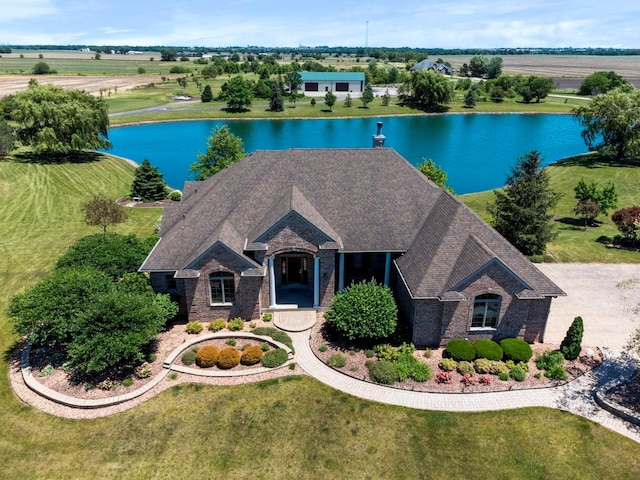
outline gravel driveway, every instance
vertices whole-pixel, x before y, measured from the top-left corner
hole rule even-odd
[[[622,350],[632,333],[640,327],[640,265],[632,264],[559,264],[545,263],[536,266],[567,293],[566,297],[553,299],[544,342],[560,344],[574,316],[580,316],[584,319],[585,330],[583,344]]]

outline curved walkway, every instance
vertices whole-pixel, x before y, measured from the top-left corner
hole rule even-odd
[[[632,358],[625,354],[615,354],[605,350],[605,361],[601,367],[563,386],[550,388],[499,392],[454,394],[418,392],[397,389],[361,381],[331,368],[318,359],[312,351],[309,341],[309,332],[290,333],[295,349],[295,359],[300,367],[310,375],[331,387],[363,399],[418,409],[463,412],[495,410],[528,407],[548,407],[567,411],[589,419],[640,443],[640,429],[600,408],[593,399],[593,392],[596,386],[602,385],[614,378],[622,378],[633,373],[635,366]]]

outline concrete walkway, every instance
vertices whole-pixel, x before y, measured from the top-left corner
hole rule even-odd
[[[295,349],[295,359],[300,367],[310,375],[328,386],[363,399],[418,409],[460,412],[499,410],[527,407],[548,407],[567,411],[589,419],[640,443],[640,429],[600,408],[593,399],[594,387],[607,383],[613,378],[623,378],[632,374],[635,368],[634,360],[628,355],[605,351],[605,362],[595,370],[561,387],[501,392],[451,394],[408,391],[361,381],[331,368],[319,360],[311,350],[308,332],[290,333]]]

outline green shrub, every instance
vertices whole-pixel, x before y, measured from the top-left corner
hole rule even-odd
[[[329,366],[336,368],[341,368],[345,366],[346,366],[346,359],[343,354],[338,353],[331,355],[331,356],[327,362]]]
[[[510,370],[508,366],[503,362],[499,361],[501,362],[492,362],[492,367],[490,373],[495,375],[499,375],[506,374],[508,378]]]
[[[494,341],[485,339],[479,339],[474,342],[473,345],[476,351],[476,358],[485,358],[489,360],[499,361],[502,360],[503,354],[503,350],[498,343]]]
[[[511,368],[510,374],[511,378],[512,378],[518,382],[521,382],[525,380],[526,376],[526,374],[524,370],[519,366],[515,366],[512,370]]]
[[[516,362],[528,362],[531,358],[533,354],[531,347],[528,343],[523,340],[515,338],[506,338],[499,343],[503,350],[505,359],[510,359]]]
[[[122,381],[122,385],[127,388],[132,386],[134,381],[132,377],[127,377]]]
[[[178,373],[174,372],[173,372],[169,374],[168,377],[171,380],[176,380],[178,377]]]
[[[367,349],[365,352],[366,359],[367,358],[372,358],[376,356],[376,354],[374,350],[372,349]]]
[[[270,344],[264,342],[260,344],[260,347],[263,352],[266,352],[270,350],[271,348]]]
[[[218,347],[213,345],[206,345],[199,349],[196,355],[196,365],[202,368],[208,368],[214,366],[217,362],[220,351]]]
[[[432,350],[430,348],[426,348],[424,351],[423,356],[426,358],[431,358],[432,356]]]
[[[562,366],[565,359],[561,351],[555,350],[554,351],[548,350],[536,359],[536,365],[538,369],[543,370],[549,370],[556,366]]]
[[[445,351],[451,359],[452,358],[458,361],[472,361],[475,359],[476,353],[474,346],[466,340],[462,339],[451,339],[447,344]]]
[[[203,325],[200,322],[194,321],[187,323],[185,330],[188,334],[197,334],[201,333],[203,329]]]
[[[169,199],[172,201],[176,201],[176,202],[181,200],[182,196],[181,192],[174,190],[169,195]]]
[[[273,319],[273,315],[271,312],[267,312],[262,315],[262,320],[265,322],[271,322]]]
[[[386,337],[395,331],[397,324],[398,309],[390,289],[386,286],[377,284],[374,279],[368,282],[353,283],[342,292],[337,293],[333,298],[329,309],[325,312],[325,317],[339,334],[350,340],[373,339]]]
[[[278,342],[282,343],[289,347],[294,352],[293,344],[291,339],[288,334],[276,328],[272,327],[258,327],[252,330],[255,335],[268,336]]]
[[[53,373],[54,369],[52,365],[48,364],[48,365],[41,369],[38,375],[39,377],[43,377],[51,375]]]
[[[243,319],[239,317],[235,317],[237,318],[234,318],[228,322],[228,329],[231,331],[239,331],[243,329],[244,327],[244,323],[245,323]]]
[[[240,363],[241,358],[241,354],[236,348],[230,347],[225,347],[219,352],[217,364],[219,369],[228,369],[232,368],[236,366]]]
[[[508,381],[509,379],[509,374],[505,372],[501,372],[499,375],[499,379],[502,381]]]
[[[232,338],[225,340],[225,344],[230,346],[235,347],[237,343],[236,339]]]
[[[413,367],[411,374],[411,378],[418,382],[424,382],[430,379],[432,375],[431,369],[429,365],[425,363],[416,360],[416,362]]]
[[[321,345],[318,350],[321,352],[326,352],[328,348],[327,345]]]
[[[264,354],[260,346],[255,345],[249,346],[243,350],[240,361],[244,365],[254,365],[260,362]]]
[[[545,371],[545,377],[555,380],[565,380],[568,378],[568,374],[564,368],[560,365],[553,365],[549,370]]]
[[[288,359],[288,354],[286,350],[279,348],[268,351],[264,354],[261,361],[263,366],[269,368],[274,368],[284,364]]]
[[[397,370],[395,365],[391,362],[383,360],[369,363],[369,370],[370,378],[375,382],[381,384],[390,385],[394,384],[397,379]]]
[[[482,374],[487,374],[492,373],[493,361],[489,360],[485,358],[479,358],[474,361],[474,368],[477,373]]]
[[[458,366],[458,362],[452,359],[448,358],[443,358],[439,364],[439,368],[444,371],[450,372],[456,370],[457,366]]]
[[[227,321],[221,318],[217,319],[213,320],[209,325],[208,329],[213,332],[217,332],[223,329],[227,326]]]
[[[388,344],[379,344],[374,347],[374,351],[378,359],[384,361],[395,362],[398,358],[398,354],[397,350]]]
[[[135,376],[141,379],[150,377],[152,373],[152,370],[150,364],[146,362],[143,362],[143,363],[137,366],[134,370]]]
[[[575,317],[566,334],[566,335],[561,344],[560,349],[566,360],[573,360],[577,359],[580,353],[584,327],[582,318],[579,316]]]
[[[187,352],[183,354],[181,359],[183,364],[189,366],[194,364],[196,360],[196,352],[190,351]]]
[[[539,379],[542,377],[542,376],[541,372],[536,372],[538,373],[534,374],[534,378]]]
[[[466,361],[460,361],[457,366],[457,370],[461,375],[467,374],[472,376],[475,375],[475,370],[473,364],[473,363]]]

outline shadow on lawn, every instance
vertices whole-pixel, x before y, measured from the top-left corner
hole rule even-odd
[[[592,153],[583,154],[570,157],[555,162],[550,166],[565,167],[573,167],[578,166],[588,168],[619,167],[640,166],[640,159],[627,159],[622,161],[609,156],[605,156],[597,152],[590,152]]]
[[[73,163],[77,164],[97,162],[104,158],[102,153],[90,151],[76,151],[65,154],[47,153],[40,153],[28,152],[16,154],[10,157],[6,157],[5,161],[12,161],[18,163],[30,163],[43,165]]]

